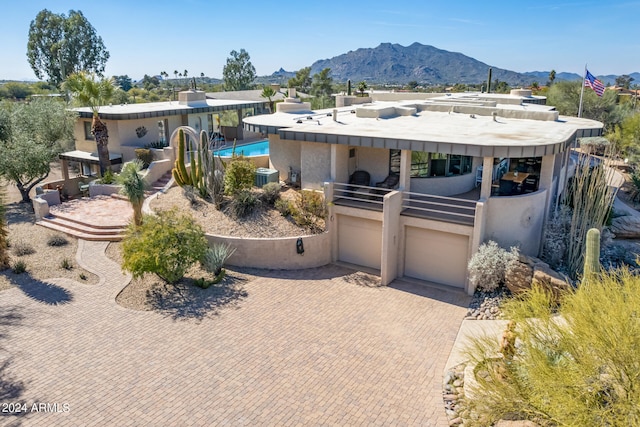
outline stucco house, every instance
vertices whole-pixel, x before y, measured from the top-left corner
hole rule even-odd
[[[467,277],[467,262],[482,242],[492,239],[504,247],[518,245],[524,254],[539,255],[544,223],[565,182],[571,148],[579,137],[602,135],[602,123],[587,119],[560,116],[554,107],[545,105],[545,98],[532,96],[530,91],[516,90],[509,95],[477,94],[372,93],[368,103],[358,105],[358,99],[338,100],[336,105],[348,105],[331,110],[311,111],[308,104],[289,99],[279,104],[276,114],[245,117],[244,130],[268,134],[270,145],[270,167],[279,171],[281,181],[291,179],[292,173],[299,178],[302,188],[324,190],[329,202],[329,225],[331,260],[379,270],[384,285],[401,276],[460,288],[471,294],[474,290]]]
[[[177,101],[101,106],[99,111],[102,121],[106,124],[109,134],[109,148],[112,164],[116,165],[135,158],[135,149],[152,146],[169,145],[171,135],[179,126],[189,126],[197,132],[204,130],[211,134],[217,133],[226,135],[228,140],[245,138],[241,122],[244,116],[264,113],[268,104],[267,100],[260,101],[243,99],[208,99],[203,91],[187,90],[179,93]],[[91,133],[92,113],[89,107],[73,109],[79,113],[75,126],[74,133],[76,150],[61,154],[63,172],[68,177],[68,162],[76,162],[82,165],[81,172],[85,175],[97,173],[99,165],[94,137]],[[235,111],[238,116],[238,126],[231,128],[220,127],[218,115],[226,111]]]

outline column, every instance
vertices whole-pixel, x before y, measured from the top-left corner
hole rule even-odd
[[[488,199],[491,194],[491,188],[493,177],[493,169],[494,157],[483,157],[483,168],[481,188],[480,195],[480,199]]]

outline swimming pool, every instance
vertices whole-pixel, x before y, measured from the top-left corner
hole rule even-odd
[[[235,154],[238,155],[250,156],[263,155],[269,155],[269,140],[263,140],[252,143],[240,145],[237,145],[235,149]],[[222,157],[230,157],[233,151],[233,147],[223,148],[225,149],[214,150],[215,155],[219,155]]]

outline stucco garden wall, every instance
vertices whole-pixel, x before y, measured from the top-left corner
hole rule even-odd
[[[544,222],[547,190],[540,191],[524,195],[503,197],[491,197],[487,200],[486,209],[485,241],[493,240],[506,249],[512,246],[519,246],[522,253],[538,257]]]
[[[276,238],[241,238],[206,234],[210,246],[214,243],[226,243],[237,249],[227,262],[229,266],[292,270],[318,267],[331,263],[331,250],[329,233],[306,236],[302,236],[304,251],[302,255],[297,253],[296,248],[298,237]]]

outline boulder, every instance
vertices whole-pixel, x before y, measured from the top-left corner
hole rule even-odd
[[[507,267],[505,274],[505,286],[514,294],[524,292],[531,288],[531,283],[533,275],[533,264],[529,264],[528,260],[523,260],[521,255],[520,260],[510,263]]]
[[[640,238],[640,217],[628,215],[613,218],[612,223],[610,227],[610,231],[614,234],[616,238],[623,239],[633,239]]]
[[[495,425],[495,427],[540,427],[539,425],[531,421],[525,420],[499,420]]]
[[[559,273],[556,272],[546,265],[546,267],[542,265],[534,267],[532,284],[537,284],[545,288],[551,292],[557,301],[564,293],[572,290],[572,286],[567,278]]]

